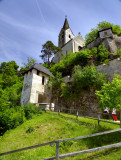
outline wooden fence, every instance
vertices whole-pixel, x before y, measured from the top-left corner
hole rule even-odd
[[[82,117],[90,119],[97,120],[98,121],[98,125],[100,125],[100,122],[111,123],[112,124],[119,125],[121,129],[121,110],[120,113],[120,123],[110,121],[102,119],[100,117],[101,114],[108,115],[110,114],[106,113],[97,112],[97,118],[93,117],[86,116],[80,115],[79,116],[79,111],[76,109],[72,109],[62,108],[69,111],[71,111],[71,110],[76,112],[76,114],[72,114],[68,113],[65,114],[74,115],[76,116],[76,119],[78,119],[78,117]],[[64,113],[66,113],[61,111],[63,110],[59,109],[58,111],[58,115],[60,115],[60,113]]]
[[[69,156],[74,156],[87,153],[91,153],[91,152],[103,150],[111,148],[119,147],[121,146],[121,142],[119,143],[117,143],[113,144],[100,147],[90,149],[76,152],[64,154],[59,155],[59,144],[60,142],[64,142],[74,140],[78,140],[92,137],[99,136],[107,134],[116,132],[121,131],[121,129],[115,129],[117,130],[113,130],[102,132],[89,135],[77,137],[72,138],[62,139],[58,140],[45,143],[37,145],[27,147],[15,150],[2,153],[0,153],[0,156],[6,155],[22,151],[28,150],[30,149],[39,147],[49,145],[56,144],[56,156],[44,159],[42,160],[50,160],[54,159],[59,160],[60,158],[71,157]]]

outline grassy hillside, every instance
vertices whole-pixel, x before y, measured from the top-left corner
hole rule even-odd
[[[43,113],[39,115],[32,119],[27,121],[15,129],[11,130],[10,130],[0,137],[0,153],[8,151],[25,147],[33,145],[42,144],[40,143],[48,142],[53,140],[69,138],[74,137],[91,134],[104,131],[107,130],[119,128],[119,126],[110,124],[101,123],[101,127],[97,127],[97,121],[84,118],[79,118],[79,121],[76,120],[74,116],[69,116],[65,114],[61,114],[61,116],[56,115],[58,114],[52,113],[47,113],[41,112]],[[60,154],[77,151],[91,148],[110,144],[120,142],[121,140],[121,133],[117,132],[118,133],[108,134],[109,135],[95,137],[82,140],[63,142],[65,143],[60,143]],[[55,156],[55,146],[46,146],[44,147],[40,147],[36,149],[31,149],[27,151],[24,151],[4,156],[0,157],[0,160],[33,160],[47,158],[53,156]],[[66,159],[83,160],[96,160],[98,159],[103,160],[101,159],[108,160],[113,160],[115,155],[115,159],[120,160],[121,149],[119,148],[117,149],[113,149],[104,151],[96,152],[79,156],[66,158]],[[30,133],[28,132],[33,131]]]

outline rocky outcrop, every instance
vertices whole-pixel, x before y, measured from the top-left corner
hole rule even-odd
[[[94,41],[93,41],[87,45],[88,50],[89,49],[92,49],[93,47],[97,47],[101,44],[104,43],[104,44],[108,51],[112,53],[116,53],[117,49],[120,49],[121,47],[121,36],[116,35],[118,34],[114,34],[110,37],[107,37],[102,39],[99,37]]]

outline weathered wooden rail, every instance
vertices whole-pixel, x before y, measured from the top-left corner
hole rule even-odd
[[[15,150],[2,153],[0,153],[0,156],[6,155],[22,151],[25,151],[26,150],[35,148],[48,145],[51,145],[55,143],[56,145],[56,156],[44,159],[45,160],[49,160],[54,159],[59,160],[59,158],[63,158],[67,157],[74,156],[82,154],[89,153],[96,151],[107,149],[112,148],[119,147],[121,146],[121,142],[119,143],[108,145],[100,147],[90,149],[76,152],[64,154],[59,155],[59,143],[62,142],[74,140],[78,140],[82,139],[89,138],[97,136],[99,136],[107,134],[116,132],[121,131],[121,129],[115,129],[117,130],[113,130],[102,132],[89,135],[77,137],[72,138],[62,139],[58,140],[45,143],[37,145],[27,147]]]
[[[70,110],[74,111],[72,110],[76,111],[76,114],[72,114],[68,113],[65,114],[71,115],[75,115],[78,120],[78,117],[88,118],[89,119],[97,120],[98,121],[98,125],[100,125],[100,122],[111,123],[111,124],[120,125],[120,129],[121,127],[121,111],[120,114],[120,123],[108,121],[101,119],[100,116],[101,113],[99,112],[97,114],[97,118],[93,117],[86,116],[80,115],[79,116],[79,111],[77,109],[73,109],[63,108],[63,109],[71,111]],[[59,108],[58,113],[60,116],[60,113],[64,113],[66,112],[62,112]],[[102,113],[103,114],[107,115],[105,114],[110,115],[108,113]]]

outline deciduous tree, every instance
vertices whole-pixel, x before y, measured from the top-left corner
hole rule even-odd
[[[63,50],[59,47],[56,47],[51,41],[47,41],[46,43],[42,45],[42,50],[41,51],[42,55],[39,56],[45,61],[43,62],[47,62],[49,67],[50,65],[50,59],[52,56],[52,55],[62,51]]]

